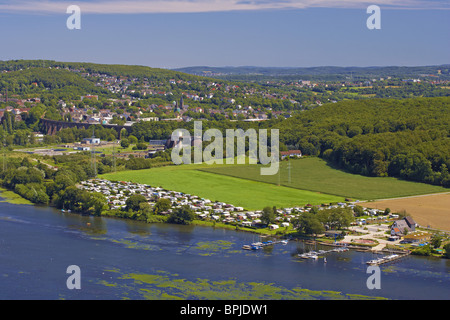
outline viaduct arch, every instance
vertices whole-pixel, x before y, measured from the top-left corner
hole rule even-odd
[[[92,126],[99,125],[99,124],[80,123],[74,122],[56,121],[58,120],[41,119],[40,124],[45,133],[49,135],[54,135],[59,131],[66,128],[72,128],[74,127],[79,128],[83,128],[87,129]],[[119,135],[123,128],[130,134],[132,130],[131,126],[121,126],[117,125],[103,124],[102,127],[116,130]]]

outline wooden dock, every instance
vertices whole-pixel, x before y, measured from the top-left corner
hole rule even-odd
[[[376,266],[392,262],[397,261],[409,255],[409,251],[408,253],[398,254],[392,254],[379,258],[371,260],[366,262],[366,264],[371,265],[376,265]]]
[[[300,258],[309,259],[313,259],[317,260],[319,256],[320,255],[324,255],[333,252],[345,252],[349,250],[348,248],[344,247],[341,247],[329,250],[310,251],[302,254],[298,254],[298,255]]]
[[[268,241],[252,243],[251,245],[245,245],[241,248],[243,249],[248,250],[258,250],[264,247],[277,244],[287,244],[288,240],[277,240],[275,241]]]

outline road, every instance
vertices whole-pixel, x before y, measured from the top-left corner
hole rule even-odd
[[[373,251],[377,251],[381,250],[388,244],[398,244],[400,240],[393,241],[389,241],[381,238],[386,236],[385,232],[389,229],[389,225],[385,224],[379,225],[367,225],[363,227],[359,226],[350,227],[349,229],[357,232],[364,233],[363,235],[346,235],[342,241],[342,242],[351,243],[352,240],[359,239],[367,239],[374,240],[378,241],[378,245],[372,248]],[[363,229],[367,227],[367,230]]]

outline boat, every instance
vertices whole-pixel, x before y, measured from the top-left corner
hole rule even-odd
[[[288,240],[281,240],[281,242],[284,246],[285,245],[288,243]]]
[[[251,250],[251,246],[249,245],[243,245],[242,249],[247,250]]]
[[[309,252],[307,253],[299,254],[298,256],[305,259],[312,259],[317,260],[318,258],[318,257],[315,253]]]
[[[369,265],[374,265],[378,263],[380,261],[377,259],[373,260],[370,260],[365,263]]]

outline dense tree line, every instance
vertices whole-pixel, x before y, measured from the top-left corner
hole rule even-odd
[[[303,154],[320,156],[328,160],[333,164],[348,171],[369,176],[390,176],[445,186],[450,186],[448,168],[450,164],[450,112],[450,97],[439,98],[418,98],[401,100],[383,99],[348,101],[332,104],[328,104],[284,121],[282,126],[274,124],[280,128],[281,140],[290,148],[302,149]]]
[[[40,161],[34,164],[26,156],[22,159],[18,158],[7,158],[5,165],[0,171],[0,184],[5,187],[14,191],[26,199],[37,204],[49,204],[61,209],[70,210],[77,213],[99,215],[107,208],[106,198],[101,193],[91,193],[76,187],[76,183],[96,176],[88,161],[82,158],[82,155],[73,155],[71,159],[67,158],[64,166],[55,170]]]

